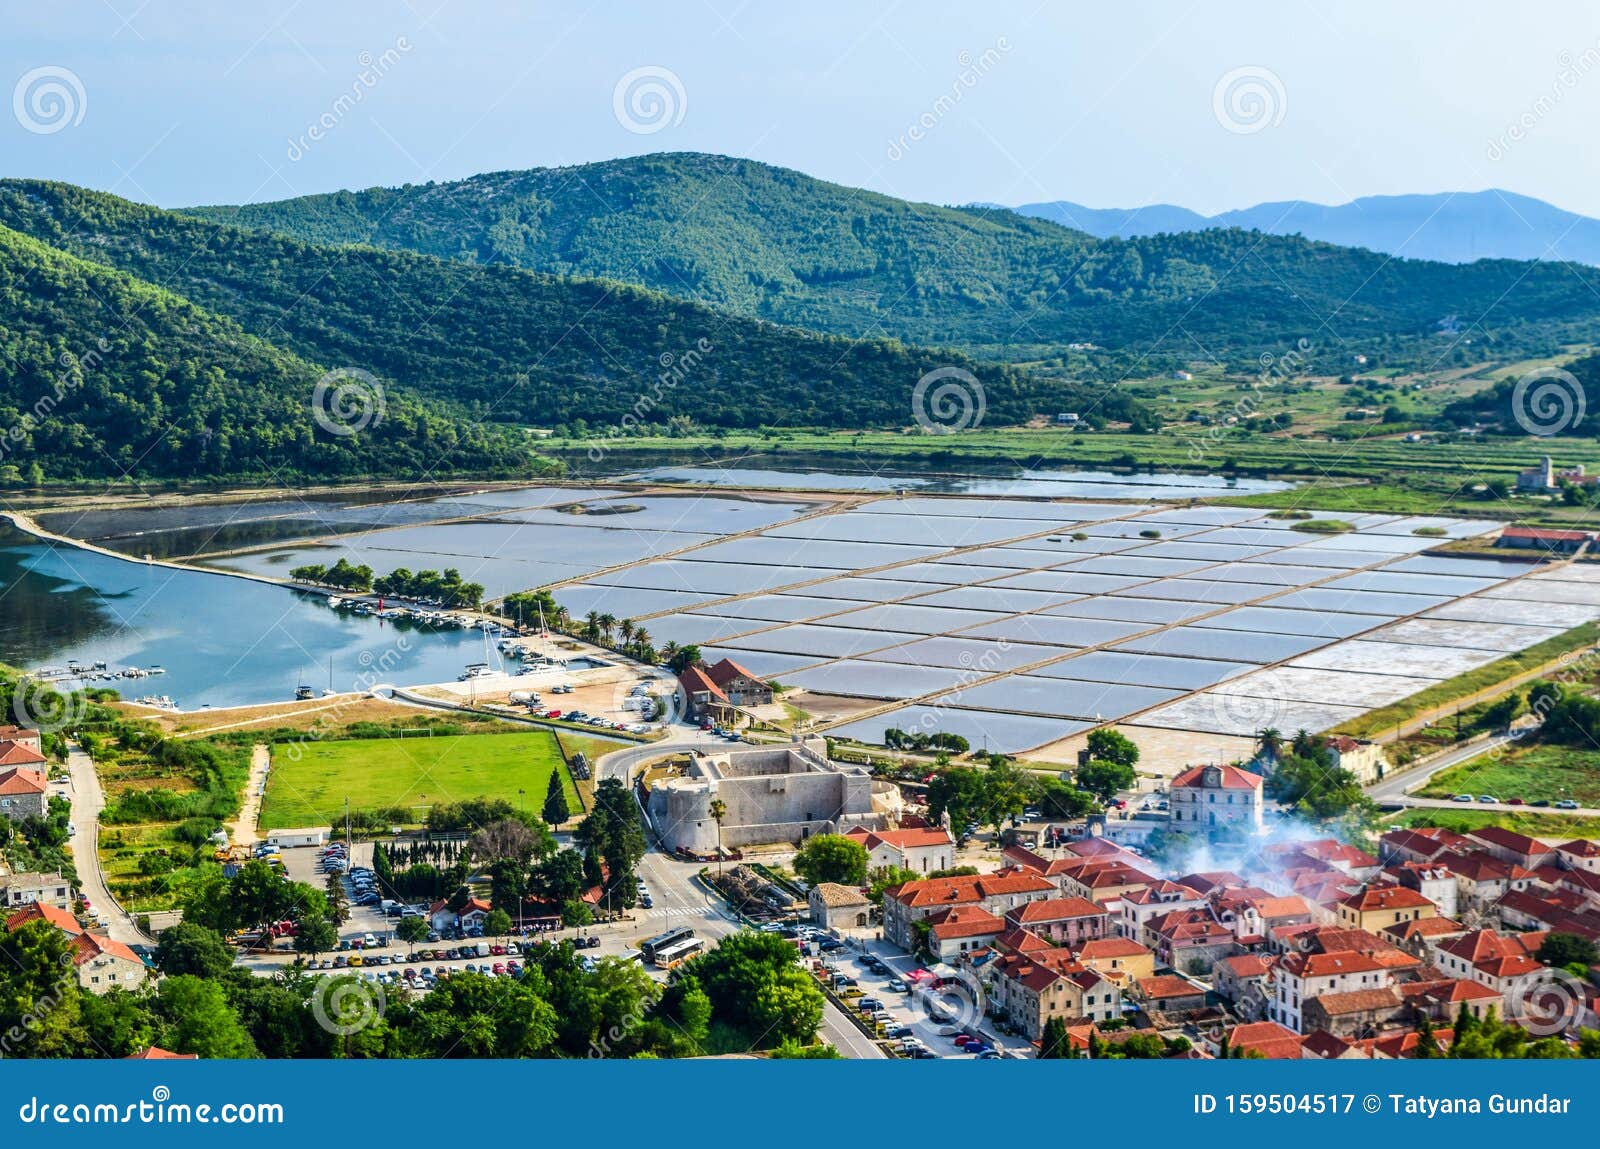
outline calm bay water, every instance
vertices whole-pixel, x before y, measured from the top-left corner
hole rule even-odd
[[[331,660],[333,689],[363,689],[370,681],[406,685],[453,680],[467,663],[485,660],[482,632],[421,630],[405,623],[343,615],[328,608],[320,597],[244,579],[151,566],[62,545],[52,546],[7,526],[0,527],[0,661],[25,669],[104,660],[112,667],[164,665],[165,675],[106,683],[128,698],[165,693],[184,709],[290,700],[301,681],[319,690],[329,686]]]

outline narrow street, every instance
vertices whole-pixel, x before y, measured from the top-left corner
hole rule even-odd
[[[78,874],[80,890],[94,910],[104,913],[109,923],[106,931],[113,939],[129,944],[147,944],[152,940],[139,931],[129,916],[120,912],[113,901],[105,884],[97,847],[99,816],[105,805],[105,798],[90,757],[77,743],[68,743],[68,769],[70,781],[71,818],[75,832],[70,839],[70,847]]]

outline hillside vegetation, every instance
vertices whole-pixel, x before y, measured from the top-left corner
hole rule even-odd
[[[720,312],[643,288],[597,279],[574,279],[358,246],[331,247],[213,224],[63,184],[0,180],[0,222],[51,246],[154,282],[307,360],[367,369],[415,394],[455,404],[470,418],[586,430],[614,427],[629,419],[666,427],[671,419],[711,427],[755,427],[763,425],[910,426],[912,388],[924,373],[943,366],[967,367],[982,380],[992,419],[1018,422],[1041,410],[1080,409],[1124,419],[1135,409],[1131,399],[1078,384],[1037,379],[1012,367],[976,363],[958,354],[911,348],[891,340],[857,340],[806,332]]]
[[[533,458],[520,437],[481,427],[399,393],[387,399],[385,417],[358,436],[331,435],[315,423],[310,396],[323,369],[161,288],[54,249],[0,226],[0,423],[8,432],[0,444],[0,477],[11,480],[106,478],[420,474],[431,467],[467,471],[523,471],[552,466]]]
[[[887,334],[919,343],[958,344],[1003,357],[1083,340],[1142,355],[1245,357],[1265,349],[1280,354],[1305,337],[1336,374],[1356,352],[1420,365],[1475,355],[1482,344],[1546,347],[1577,324],[1590,331],[1600,307],[1562,265],[1489,260],[1463,266],[1391,258],[1380,253],[1237,229],[1107,240],[1001,209],[955,209],[898,200],[755,162],[704,154],[660,154],[571,167],[492,173],[460,181],[314,196],[267,204],[192,209],[196,216],[325,243],[360,243],[463,261],[617,279],[746,315],[852,336]]]

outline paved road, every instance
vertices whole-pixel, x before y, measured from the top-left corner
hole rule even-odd
[[[75,831],[69,842],[79,880],[79,888],[94,910],[104,915],[108,922],[106,932],[115,940],[130,944],[151,943],[151,939],[139,931],[130,917],[119,910],[106,887],[97,847],[98,821],[106,802],[92,760],[76,743],[68,743],[68,770],[70,781],[71,818]]]
[[[1421,788],[1435,775],[1447,769],[1483,755],[1520,737],[1523,731],[1508,735],[1498,735],[1445,753],[1425,767],[1402,771],[1367,787],[1367,795],[1375,801],[1411,803],[1408,792]]]

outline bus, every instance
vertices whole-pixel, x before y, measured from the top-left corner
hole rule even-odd
[[[659,968],[669,970],[703,951],[703,944],[700,939],[691,936],[655,951],[654,964]]]
[[[695,934],[691,927],[678,927],[648,939],[641,944],[641,948],[645,962],[655,963],[658,952],[679,942],[694,938]]]

